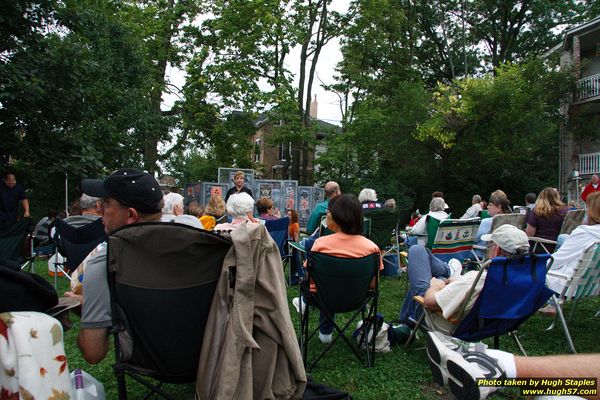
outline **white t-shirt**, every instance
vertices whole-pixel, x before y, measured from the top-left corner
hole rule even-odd
[[[581,225],[574,230],[568,237],[562,245],[552,256],[554,261],[550,269],[553,273],[557,273],[566,277],[570,277],[580,258],[587,247],[596,241],[600,241],[600,224],[594,225]],[[548,288],[560,294],[565,286],[566,280],[555,276],[547,275],[546,281]]]
[[[478,275],[478,271],[469,271],[456,280],[447,285],[441,290],[433,295],[442,311],[444,318],[448,319],[458,313],[461,305]],[[471,310],[475,302],[485,283],[486,271],[483,271],[481,276],[474,290],[473,294],[467,303],[463,317]]]

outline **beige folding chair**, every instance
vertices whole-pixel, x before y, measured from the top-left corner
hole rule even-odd
[[[547,272],[547,276],[556,277],[565,280],[566,284],[560,295],[554,295],[553,298],[557,310],[556,317],[552,323],[546,330],[550,330],[554,328],[557,319],[559,320],[563,328],[569,348],[572,353],[577,353],[567,326],[574,314],[576,306],[579,300],[598,295],[600,274],[600,241],[597,241],[588,247],[578,261],[577,265],[570,276],[564,275],[559,272],[550,270]],[[567,302],[573,300],[572,307],[568,319],[564,320],[563,305]]]

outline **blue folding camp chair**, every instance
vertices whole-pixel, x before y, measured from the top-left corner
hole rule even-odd
[[[279,248],[280,254],[283,259],[288,257],[288,244],[287,246],[288,239],[289,217],[285,216],[274,220],[265,220],[265,227]]]
[[[101,218],[81,227],[76,228],[58,218],[53,222],[55,229],[54,239],[56,243],[57,249],[66,259],[61,263],[55,262],[55,272],[54,276],[56,288],[58,272],[62,272],[65,276],[69,277],[70,272],[74,271],[90,252],[99,244],[106,240],[107,237],[105,233]]]
[[[441,313],[423,307],[423,312],[407,343],[413,339],[417,329],[421,327],[431,330],[442,331],[460,339],[473,342],[490,337],[494,337],[494,347],[498,347],[500,335],[511,334],[522,352],[526,354],[515,332],[517,328],[540,308],[554,293],[545,284],[546,277],[547,263],[551,256],[546,254],[531,254],[513,258],[497,257],[487,261],[482,267],[468,294],[465,298],[457,315],[453,316],[451,322],[457,326],[451,333],[444,328],[437,329],[441,317]],[[471,298],[478,295],[473,291],[482,274],[487,271],[483,288],[470,311],[465,316],[465,308]],[[415,295],[415,300],[423,305],[423,298]],[[426,320],[426,327],[421,323]]]

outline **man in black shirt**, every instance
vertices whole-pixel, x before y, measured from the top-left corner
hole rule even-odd
[[[19,202],[23,206],[25,218],[30,216],[29,207],[29,203],[23,186],[16,183],[16,179],[15,175],[11,173],[7,173],[4,178],[2,183],[0,185],[0,222],[16,222],[17,220]]]

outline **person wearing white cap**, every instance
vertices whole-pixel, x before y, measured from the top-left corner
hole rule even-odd
[[[409,288],[400,315],[401,322],[405,324],[411,324],[410,319],[417,320],[422,311],[421,306],[412,299],[416,295],[423,296],[427,308],[441,311],[445,319],[452,317],[458,312],[461,304],[474,282],[478,273],[477,271],[471,271],[461,276],[462,266],[458,260],[452,258],[447,264],[435,257],[428,248],[418,245],[409,248],[408,255],[408,272]],[[493,242],[491,252],[493,256],[499,256],[512,257],[526,253],[529,249],[528,239],[525,233],[512,225],[502,225],[491,234],[483,235],[481,240]],[[486,274],[484,270],[475,288],[475,295],[483,289]],[[464,315],[472,308],[477,296],[473,296],[466,307]]]

